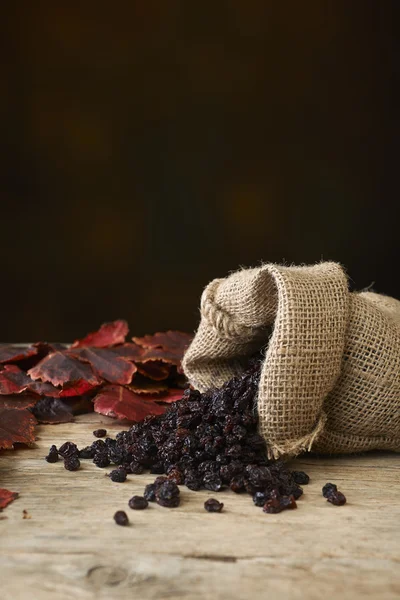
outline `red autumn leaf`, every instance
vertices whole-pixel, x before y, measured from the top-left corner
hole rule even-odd
[[[0,395],[0,410],[9,408],[14,409],[23,409],[32,407],[38,402],[39,398],[38,396],[31,394],[21,394],[19,395]]]
[[[33,356],[37,355],[39,351],[37,347],[35,346],[24,347],[12,345],[0,344],[0,363],[4,363],[17,362]]]
[[[119,357],[110,349],[86,348],[81,348],[69,351],[69,354],[81,360],[90,364],[95,372],[103,379],[110,383],[117,384],[129,384],[132,380],[133,375],[137,370],[136,366],[128,360]]]
[[[35,380],[39,379],[45,382],[50,382],[55,386],[59,385],[72,384],[79,385],[84,382],[93,386],[100,385],[101,381],[93,371],[89,364],[84,363],[65,352],[55,352],[48,355],[33,368],[28,371],[28,374]]]
[[[99,387],[99,383],[92,384],[82,379],[75,382],[69,382],[63,385],[62,390],[60,390],[59,397],[62,398],[67,398],[79,396],[86,394]]]
[[[123,344],[128,333],[129,329],[127,322],[124,320],[117,320],[112,322],[103,324],[98,331],[90,333],[84,338],[80,340],[76,340],[72,345],[72,348],[93,346],[92,347],[102,348],[119,344]]]
[[[184,390],[176,388],[169,388],[166,394],[158,397],[157,401],[165,403],[172,403],[181,400],[183,396],[184,392]]]
[[[52,424],[66,423],[73,421],[73,414],[69,406],[61,400],[57,398],[42,398],[37,403],[32,410],[33,413],[39,423]]]
[[[16,365],[5,365],[4,368],[0,372],[0,394],[18,394],[27,391],[42,395],[54,397],[59,397],[59,390],[49,383],[36,382]]]
[[[6,489],[2,488],[0,488],[0,511],[17,498],[18,498],[19,494],[16,492],[12,492]]]
[[[167,384],[163,383],[156,382],[148,380],[143,377],[139,379],[135,378],[134,381],[127,387],[136,394],[145,395],[151,394],[158,395],[162,395],[167,393],[169,388]]]
[[[134,343],[127,343],[122,345],[114,347],[109,349],[111,351],[117,356],[121,358],[135,362],[141,360],[142,356],[144,356],[146,352],[146,349]]]
[[[193,337],[192,335],[183,332],[170,330],[165,332],[157,333],[153,335],[146,335],[142,337],[134,337],[132,338],[135,343],[145,348],[153,348],[151,349],[159,348],[168,351],[177,356],[182,358],[184,352],[189,345]]]
[[[160,361],[148,361],[145,363],[136,363],[137,368],[138,372],[148,378],[156,381],[160,381],[164,380],[168,378],[170,374],[170,366]]]
[[[147,396],[145,400],[142,396],[137,394],[122,386],[109,385],[103,388],[94,399],[94,407],[96,412],[104,415],[132,421],[140,421],[149,415],[159,415],[165,413],[166,407],[156,404],[153,396]]]
[[[22,443],[29,444],[35,441],[34,431],[36,420],[32,413],[24,409],[20,410],[16,409],[0,409],[0,448],[8,449],[13,447],[13,443]]]

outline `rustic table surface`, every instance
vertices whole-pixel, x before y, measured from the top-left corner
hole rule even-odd
[[[73,440],[82,446],[93,442],[92,430],[103,424],[111,435],[124,428],[120,423],[94,413],[76,417],[74,424],[39,426],[36,449],[22,449],[0,453],[0,486],[20,493],[20,497],[0,513],[0,599],[5,600],[50,600],[132,598],[145,599],[202,599],[303,598],[320,600],[324,597],[346,599],[364,598],[385,599],[400,598],[400,466],[398,454],[372,453],[354,457],[317,458],[309,457],[293,461],[293,466],[307,471],[312,479],[296,509],[276,515],[267,515],[254,506],[250,496],[223,492],[216,496],[225,503],[224,513],[208,514],[203,507],[204,500],[216,494],[181,489],[181,505],[173,510],[152,504],[145,511],[132,511],[126,503],[133,494],[142,494],[144,486],[155,478],[150,475],[130,476],[124,484],[113,483],[104,475],[111,469],[101,470],[89,461],[83,461],[79,472],[66,472],[62,462],[48,464],[43,458],[50,444]],[[326,502],[321,493],[322,484],[335,481],[348,498],[347,506],[336,507]],[[114,511],[125,509],[130,519],[130,527],[118,527],[113,520]]]

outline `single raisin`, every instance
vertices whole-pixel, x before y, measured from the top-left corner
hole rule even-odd
[[[203,484],[206,489],[216,492],[221,491],[223,485],[222,481],[220,477],[217,473],[211,472],[209,472],[204,475],[203,480]]]
[[[119,468],[110,472],[108,475],[113,482],[117,482],[121,483],[126,481],[127,475],[126,470],[123,468]]]
[[[301,471],[292,471],[291,474],[293,479],[296,484],[302,485],[306,485],[308,484],[310,479],[309,477],[305,472]]]
[[[129,520],[127,514],[124,512],[126,511],[117,511],[114,515],[114,519],[117,525],[123,526],[127,526],[129,524]]]
[[[104,452],[97,452],[94,457],[93,461],[96,466],[100,468],[104,468],[110,465],[110,461],[107,452],[102,451]]]
[[[65,469],[71,471],[75,471],[79,469],[80,467],[80,463],[79,459],[76,455],[72,455],[64,458],[64,465]]]
[[[132,474],[143,474],[144,470],[144,467],[139,463],[135,461],[132,461],[129,465],[129,469]]]
[[[128,504],[131,509],[138,510],[142,510],[148,507],[148,501],[145,497],[139,496],[134,496],[129,500]]]
[[[178,486],[174,482],[170,481],[166,481],[159,486],[156,490],[156,500],[159,505],[166,507],[178,507],[180,500],[180,492]]]
[[[327,483],[323,486],[322,491],[322,495],[326,498],[328,498],[331,493],[335,491],[336,492],[337,491],[337,487],[336,484],[331,483]]]
[[[253,495],[253,501],[256,506],[261,507],[266,503],[269,498],[268,494],[264,492],[258,491]]]
[[[72,442],[68,441],[67,440],[58,450],[59,453],[63,458],[68,457],[74,455],[78,456],[78,449],[76,444]]]
[[[94,431],[93,430],[93,435],[97,438],[102,438],[106,436],[107,434],[107,430],[103,429],[98,429]]]
[[[145,487],[144,494],[144,498],[148,501],[152,502],[156,501],[156,485],[154,484],[149,484]]]
[[[343,493],[337,490],[333,490],[327,497],[327,501],[335,505],[340,506],[345,504],[346,502],[346,498]]]
[[[88,446],[80,450],[79,449],[78,457],[84,459],[93,459],[95,454],[95,453],[94,449],[90,446]]]
[[[55,445],[52,445],[50,448],[48,455],[45,457],[46,461],[50,463],[54,463],[58,461],[59,460],[59,456],[58,451]]]
[[[279,513],[284,509],[283,505],[282,507],[278,498],[272,498],[268,500],[267,501],[263,507],[263,511],[266,513],[273,514]]]
[[[221,512],[223,508],[224,504],[213,498],[211,498],[204,502],[204,507],[207,512]]]

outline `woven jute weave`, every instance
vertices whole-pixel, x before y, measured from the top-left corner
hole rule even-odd
[[[370,292],[349,292],[347,277],[342,267],[331,261],[311,266],[285,266],[266,264],[258,268],[240,270],[223,279],[216,279],[205,288],[201,300],[201,321],[197,332],[184,357],[183,368],[190,382],[202,391],[218,386],[244,369],[249,357],[262,349],[263,359],[258,395],[259,430],[265,438],[270,456],[295,455],[305,450],[327,453],[343,453],[379,449],[400,451],[400,300]]]

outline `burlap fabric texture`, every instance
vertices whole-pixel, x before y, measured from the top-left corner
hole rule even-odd
[[[281,266],[269,263],[257,268],[239,270],[225,278],[212,281],[204,290],[201,301],[201,321],[197,332],[184,357],[183,368],[190,382],[201,391],[218,386],[244,369],[249,356],[263,348],[263,360],[258,396],[260,431],[266,440],[270,456],[295,455],[305,450],[327,453],[343,453],[379,449],[400,451],[400,300],[370,292],[349,292],[346,274],[340,265],[332,262],[325,262],[312,266]]]

